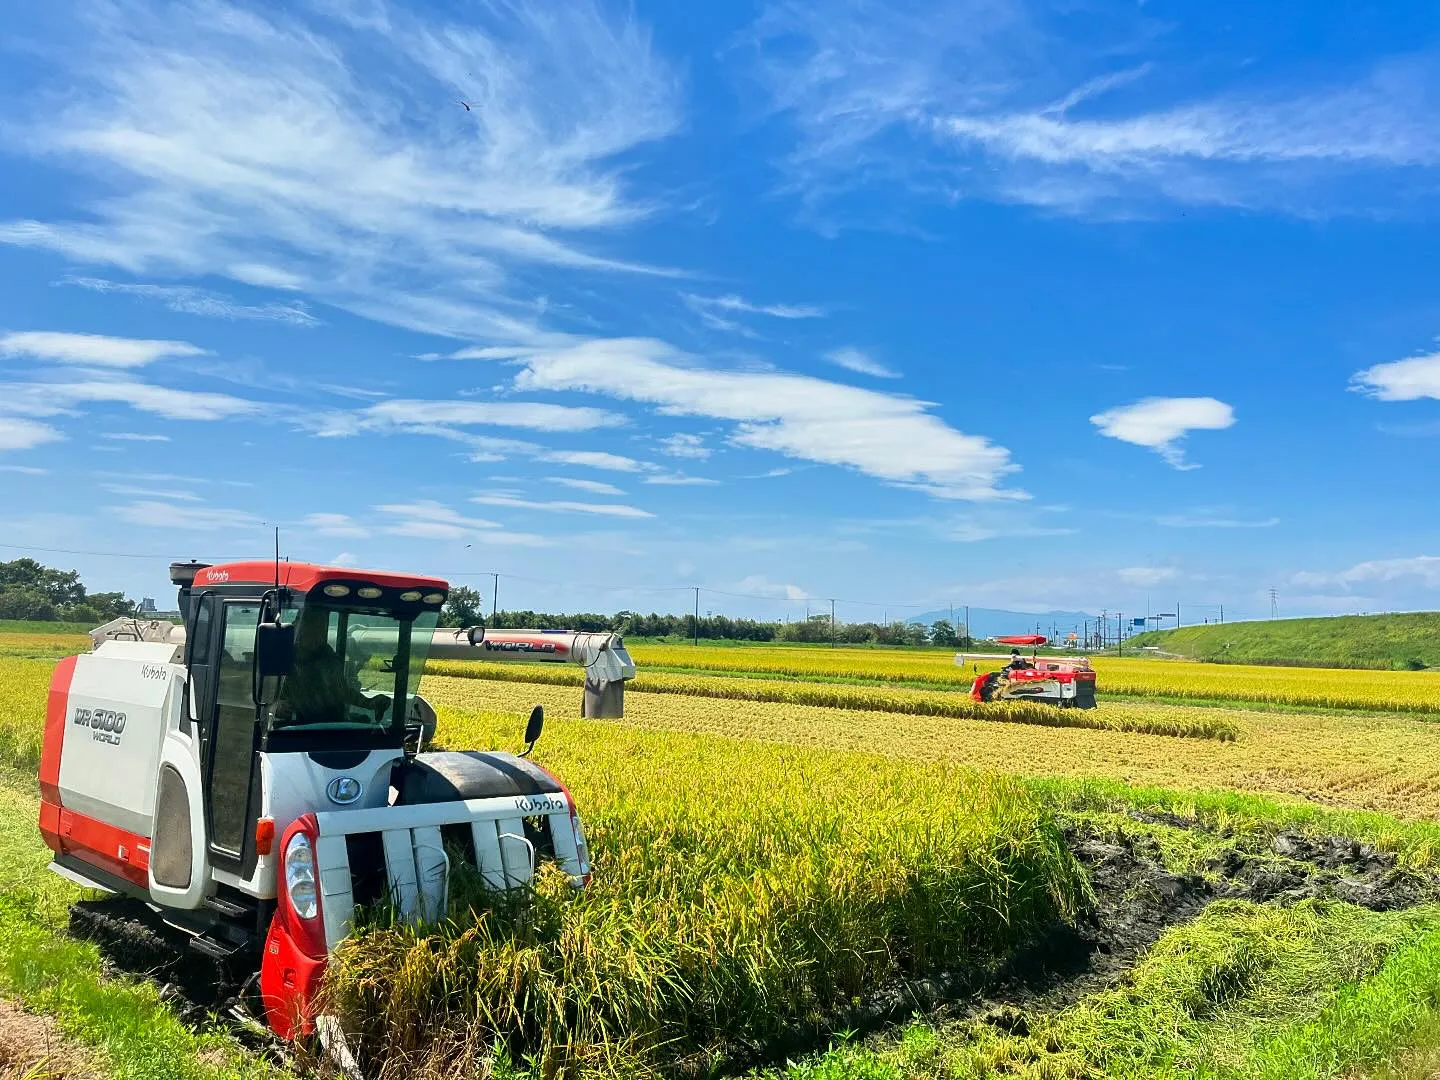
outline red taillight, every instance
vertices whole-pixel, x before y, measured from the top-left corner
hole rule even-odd
[[[274,819],[269,818],[261,818],[256,821],[255,834],[255,849],[257,854],[261,856],[268,856],[273,852],[276,831]]]

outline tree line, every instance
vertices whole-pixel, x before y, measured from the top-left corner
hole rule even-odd
[[[134,615],[136,606],[120,592],[88,593],[77,571],[65,571],[48,567],[28,557],[0,563],[0,619],[101,623],[117,617]]]
[[[483,616],[481,593],[466,586],[453,586],[441,615],[442,626],[484,625],[488,627],[611,632],[634,637],[773,642],[821,643],[960,646],[970,644],[963,626],[958,629],[945,619],[929,625],[899,622],[882,623],[868,622],[832,624],[829,614],[814,615],[805,620],[786,622],[737,619],[722,615],[695,616],[621,611],[611,615],[596,613],[554,614],[529,610],[501,611],[492,617]]]

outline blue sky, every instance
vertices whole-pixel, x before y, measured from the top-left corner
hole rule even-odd
[[[472,584],[500,572],[503,607],[684,609],[696,584],[705,609],[792,616],[835,596],[852,620],[965,603],[1036,610],[1052,607],[1267,615],[1272,585],[1284,614],[1440,607],[1440,226],[1440,8],[1428,3],[965,3],[533,4],[518,0],[405,6],[372,0],[239,4],[80,0],[13,11],[0,37],[0,479],[7,545],[103,553],[37,556],[81,569],[94,586],[165,596],[164,559],[263,553],[274,523],[290,556],[438,572]]]

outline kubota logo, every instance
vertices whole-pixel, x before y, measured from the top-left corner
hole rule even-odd
[[[105,709],[93,709],[85,707],[76,707],[72,716],[72,723],[80,727],[90,728],[93,740],[115,745],[119,745],[126,723],[126,715],[122,712]]]
[[[224,570],[210,570],[206,572],[207,574],[207,582],[211,583],[222,582],[227,582],[231,579],[229,572]]]

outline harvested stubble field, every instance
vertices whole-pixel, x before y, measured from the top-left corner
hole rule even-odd
[[[579,896],[552,878],[518,907],[457,885],[447,922],[415,930],[376,926],[350,939],[332,968],[326,991],[376,1077],[615,1075],[688,1078],[758,1070],[802,1080],[1158,1077],[1428,1077],[1440,1034],[1440,726],[1418,711],[1306,713],[1110,698],[1102,665],[1100,727],[1049,727],[1001,710],[977,712],[943,680],[853,674],[854,686],[775,678],[765,667],[814,665],[821,650],[715,650],[759,666],[726,674],[662,673],[637,649],[642,674],[621,721],[579,721],[574,672],[540,667],[507,668],[507,681],[429,673],[421,689],[440,709],[439,741],[452,748],[514,746],[524,713],[543,702],[550,720],[535,756],[574,790],[591,834],[596,880]],[[48,661],[0,659],[0,756],[33,770]],[[26,960],[0,944],[0,988],[48,1010],[55,1002],[19,976]],[[14,942],[53,932],[51,914],[0,908]],[[808,676],[847,678],[836,664],[875,655],[840,651]],[[1146,673],[1215,671],[1144,660]],[[1186,697],[1223,700],[1211,686]]]

